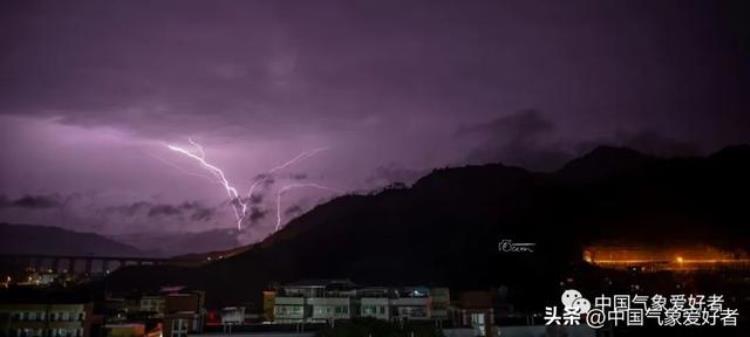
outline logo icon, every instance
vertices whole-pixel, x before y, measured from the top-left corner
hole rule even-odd
[[[565,312],[572,312],[578,314],[583,314],[587,313],[591,309],[591,305],[590,301],[583,297],[581,293],[574,289],[570,289],[563,292],[561,297],[561,301],[564,306]]]
[[[513,240],[505,239],[500,241],[498,245],[498,251],[506,253],[518,253],[522,252],[529,253],[533,253],[536,245],[535,243],[520,242],[518,243],[511,241]]]

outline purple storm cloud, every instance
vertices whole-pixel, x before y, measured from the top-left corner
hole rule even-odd
[[[435,167],[497,161],[548,171],[594,144],[613,143],[665,154],[706,151],[750,140],[747,29],[732,14],[736,2],[643,1],[588,1],[126,1],[5,1],[0,6],[0,159],[0,221],[43,224],[108,234],[196,231],[237,227],[226,191],[194,162],[167,148],[166,144],[188,145],[188,138],[199,141],[209,158],[243,194],[262,175],[304,151],[327,148],[264,181],[247,201],[245,241],[255,241],[275,230],[276,214],[293,216],[339,194],[370,190],[396,182],[408,183]],[[339,192],[322,189],[286,190],[282,210],[274,210],[277,194],[286,184],[321,184]]]

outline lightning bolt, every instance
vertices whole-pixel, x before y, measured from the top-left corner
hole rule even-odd
[[[297,163],[298,162],[311,157],[320,152],[328,150],[327,146],[304,152],[296,156],[288,161],[269,170],[266,174],[260,175],[258,179],[252,184],[247,194],[247,198],[252,198],[255,189],[262,183],[267,181],[272,178],[275,173]],[[279,190],[276,197],[276,212],[277,220],[275,228],[277,232],[281,226],[282,221],[281,210],[281,198],[283,194],[292,189],[299,188],[315,188],[339,192],[340,191],[323,185],[312,183],[308,183],[304,184],[298,184],[288,185]]]
[[[328,146],[319,148],[308,151],[301,153],[288,161],[271,169],[264,174],[257,176],[256,180],[252,184],[249,189],[247,194],[247,198],[252,198],[254,192],[257,187],[262,183],[268,181],[272,178],[275,173],[297,163],[298,162],[311,157],[320,152],[329,150]]]
[[[283,169],[292,165],[300,161],[308,158],[313,156],[319,152],[328,150],[328,147],[323,147],[304,152],[300,154],[288,161],[280,165],[275,167],[268,171],[269,174],[272,174]]]
[[[239,193],[237,188],[233,186],[227,178],[222,169],[207,161],[206,157],[206,153],[202,145],[188,138],[188,141],[194,149],[187,149],[176,145],[166,144],[167,148],[197,162],[213,176],[214,180],[222,186],[229,197],[236,220],[238,230],[241,230],[242,224],[248,213],[248,201],[252,198],[255,191],[262,183],[270,181],[274,176],[275,173],[313,156],[320,152],[328,150],[327,147],[318,148],[304,152],[281,164],[270,169],[264,174],[258,175],[251,185],[244,200]],[[281,210],[282,195],[293,189],[302,188],[314,188],[338,192],[341,192],[337,189],[314,183],[305,183],[303,184],[294,184],[285,186],[278,191],[276,201],[277,220],[275,230],[278,230],[281,226],[282,221]],[[206,178],[211,178],[203,175],[197,175]],[[173,166],[178,167],[171,163],[165,162]]]
[[[247,198],[250,199],[251,199],[256,188],[259,184],[265,181],[265,177],[264,179],[260,179],[255,181],[251,186],[247,194]]]
[[[207,180],[211,182],[214,182],[214,178],[210,176],[189,171],[188,171],[176,164],[172,162],[158,156],[150,154],[147,153],[146,155],[167,165],[187,175],[189,175],[202,178]]]
[[[277,232],[280,228],[282,223],[281,208],[281,203],[282,195],[287,192],[294,189],[301,188],[314,188],[323,190],[327,190],[335,192],[341,192],[340,190],[326,186],[314,183],[306,183],[302,184],[294,184],[285,186],[278,191],[276,201],[276,212],[277,220],[275,228]]]
[[[247,204],[242,199],[237,189],[233,186],[232,186],[222,170],[218,167],[208,162],[205,157],[205,152],[202,146],[191,139],[189,139],[190,144],[195,148],[195,151],[191,151],[175,145],[167,145],[167,148],[183,155],[198,162],[203,167],[211,173],[218,182],[225,190],[230,200],[237,222],[238,231],[241,228],[242,221],[247,213]]]

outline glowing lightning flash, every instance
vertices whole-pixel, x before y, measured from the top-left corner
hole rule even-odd
[[[247,205],[240,196],[236,188],[232,186],[225,176],[224,172],[219,168],[205,160],[205,153],[202,146],[189,139],[189,142],[195,147],[197,154],[191,151],[175,145],[166,145],[171,150],[180,153],[198,162],[211,173],[224,188],[231,201],[232,207],[236,217],[238,230],[241,229],[242,222],[247,212]]]
[[[225,190],[230,199],[237,223],[238,230],[240,230],[243,222],[248,212],[248,203],[242,199],[236,187],[232,186],[222,170],[213,164],[209,163],[206,159],[204,148],[199,144],[188,138],[189,143],[194,147],[193,151],[174,145],[166,145],[169,149],[196,161],[203,167],[212,174],[215,179]],[[286,162],[269,170],[266,174],[259,176],[252,184],[247,194],[247,199],[251,199],[256,188],[262,183],[269,181],[275,172],[282,170],[300,161],[313,156],[319,152],[327,150],[329,148],[318,148],[300,154]],[[280,189],[277,194],[276,202],[277,220],[275,229],[278,230],[282,224],[281,209],[281,198],[283,194],[290,190],[298,188],[314,188],[331,191],[340,192],[339,190],[318,184],[312,183],[306,183],[304,184],[298,184],[288,185]]]
[[[318,148],[310,151],[304,152],[295,157],[283,164],[273,168],[267,172],[270,174],[272,174],[276,172],[294,164],[299,161],[306,159],[313,156],[319,152],[328,150],[327,146],[326,147]]]
[[[301,153],[288,161],[271,169],[265,174],[258,177],[252,184],[249,189],[247,194],[247,198],[252,198],[255,190],[261,183],[268,181],[271,179],[274,173],[292,165],[300,161],[311,157],[320,152],[328,150],[327,146]]]
[[[315,149],[300,154],[286,162],[271,169],[264,175],[259,176],[259,178],[254,181],[247,194],[248,199],[252,198],[255,190],[260,184],[265,182],[272,178],[274,173],[290,166],[302,160],[309,158],[322,151],[328,150],[327,146]],[[278,231],[282,223],[281,210],[281,195],[292,189],[299,188],[315,188],[339,192],[339,190],[318,184],[312,183],[308,183],[306,184],[295,184],[286,186],[279,190],[276,197],[276,214],[277,220],[275,228],[275,231]]]

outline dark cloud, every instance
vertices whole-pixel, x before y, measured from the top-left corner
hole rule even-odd
[[[747,67],[742,49],[747,32],[732,29],[745,25],[724,5],[711,2],[677,3],[669,1],[655,4],[633,1],[614,4],[571,2],[479,1],[461,5],[440,1],[379,1],[344,3],[336,1],[264,1],[213,3],[195,1],[145,3],[87,1],[67,4],[50,1],[38,3],[15,2],[2,8],[3,47],[7,52],[0,62],[3,72],[0,113],[58,117],[63,123],[91,126],[117,126],[153,136],[180,136],[202,130],[231,129],[251,135],[288,135],[300,130],[341,129],[382,121],[380,131],[394,131],[392,125],[405,119],[435,120],[459,112],[475,120],[501,109],[535,106],[554,115],[554,121],[572,120],[578,123],[638,123],[677,128],[684,136],[698,120],[712,119],[701,131],[702,136],[721,137],[720,131],[747,131],[746,107]],[[709,116],[719,111],[723,118]]]
[[[701,148],[696,144],[676,139],[648,129],[633,132],[619,131],[606,137],[572,140],[560,140],[555,124],[540,112],[535,110],[525,110],[498,118],[486,123],[462,127],[456,132],[457,138],[479,136],[482,140],[479,146],[471,151],[467,160],[471,163],[496,162],[541,170],[554,170],[573,157],[589,151],[598,146],[609,145],[628,147],[644,153],[661,156],[684,156],[701,154]]]
[[[293,215],[300,214],[302,211],[303,210],[301,206],[297,205],[292,205],[284,210],[284,214],[287,216],[291,216]]]
[[[251,195],[243,199],[244,202],[248,202],[253,205],[261,205],[266,198],[266,194],[270,193],[273,186],[276,182],[276,178],[268,173],[264,173],[256,175],[254,182],[258,184]]]
[[[253,204],[258,204],[262,203],[264,199],[264,195],[261,193],[253,193],[253,195],[246,200]]]
[[[207,221],[212,218],[216,211],[214,208],[207,207],[196,201],[188,201],[178,204],[155,203],[144,201],[139,201],[127,205],[110,207],[105,210],[109,212],[115,212],[130,217],[144,215],[151,218],[156,217],[188,217],[194,221]]]
[[[201,208],[195,210],[190,217],[191,220],[196,221],[207,221],[211,220],[214,215],[214,210],[206,208]]]
[[[250,208],[250,214],[248,218],[251,224],[255,224],[259,222],[260,220],[264,219],[268,212],[268,211],[256,206],[254,206]]]
[[[374,171],[371,176],[367,178],[367,182],[379,186],[390,185],[396,183],[409,184],[429,172],[426,170],[419,170],[406,168],[399,164],[394,162],[391,162],[386,165],[378,166]]]
[[[481,124],[460,127],[456,133],[459,136],[478,134],[489,134],[495,137],[504,139],[508,141],[525,142],[532,141],[539,136],[545,134],[553,132],[555,128],[554,124],[549,120],[543,117],[541,113],[534,109],[527,109],[504,116],[499,117],[488,122]]]
[[[290,179],[299,181],[300,180],[304,180],[308,178],[308,174],[302,173],[297,173],[293,174],[290,174],[289,177]]]
[[[510,165],[516,165],[532,169],[547,170],[558,168],[571,156],[559,142],[555,124],[536,110],[529,109],[494,119],[486,123],[482,124],[460,127],[456,133],[456,137],[477,137],[481,139],[480,144],[469,153],[467,160],[472,163],[499,162]]]
[[[270,188],[276,181],[276,179],[274,177],[270,176],[266,176],[263,181],[262,184],[263,188]]]
[[[182,214],[182,209],[172,205],[163,204],[159,205],[152,205],[147,213],[149,217],[164,216],[170,216]]]
[[[264,181],[249,201],[264,215],[284,183],[301,179],[328,184],[345,191],[366,191],[398,181],[407,183],[435,167],[497,161],[542,170],[552,169],[590,143],[618,143],[657,153],[688,153],[693,144],[702,150],[750,140],[750,69],[747,62],[747,23],[735,0],[729,1],[506,1],[274,1],[218,2],[196,1],[115,2],[83,1],[0,1],[0,144],[0,189],[9,195],[95,191],[104,197],[80,203],[78,213],[98,209],[112,230],[177,223],[172,230],[235,226],[230,204],[220,187],[197,176],[208,172],[164,149],[164,143],[185,142],[192,135],[204,145],[208,157],[244,192],[253,181]],[[332,148],[272,177],[263,173],[300,152],[320,147]],[[210,200],[216,207],[184,208],[180,203],[191,198]],[[9,208],[16,200],[0,201],[7,213],[33,213]],[[55,202],[26,201],[24,207],[48,206]],[[300,199],[313,192],[304,190],[289,196]],[[513,113],[528,106],[539,110]],[[154,197],[161,201],[132,203]]]
[[[683,156],[696,155],[701,153],[700,147],[696,144],[671,138],[660,134],[653,130],[644,130],[631,134],[617,134],[619,145],[634,149],[644,153],[660,156]]]
[[[4,196],[0,197],[0,208],[9,208],[13,207],[17,208],[36,209],[44,209],[57,208],[63,206],[64,200],[60,195],[26,195],[14,200],[10,200]]]
[[[133,216],[138,213],[144,211],[148,211],[152,206],[151,202],[139,201],[127,205],[115,206],[106,207],[105,211],[110,212],[116,212],[126,216]]]

